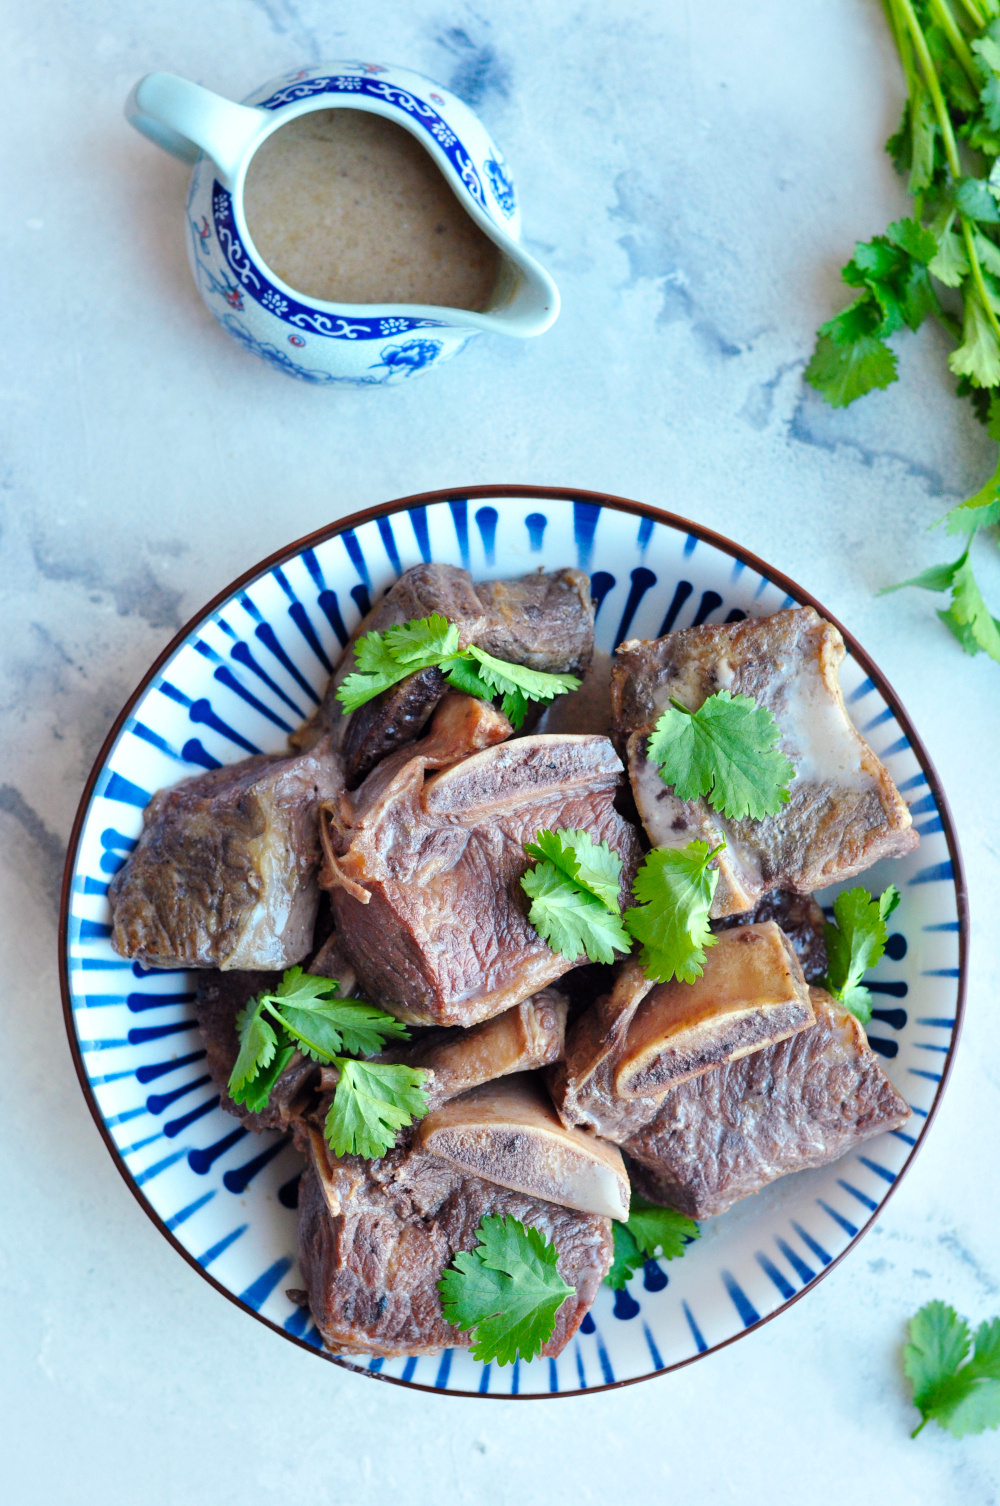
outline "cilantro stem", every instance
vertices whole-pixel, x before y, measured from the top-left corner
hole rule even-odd
[[[982,83],[973,55],[949,5],[946,0],[929,0],[929,8],[946,34],[961,65],[978,93]]]
[[[929,1419],[926,1416],[917,1427],[910,1434],[911,1439],[916,1437],[926,1424]]]
[[[982,30],[986,24],[986,20],[980,13],[977,6],[973,2],[973,0],[961,0],[963,7],[977,30]]]
[[[690,716],[696,714],[678,700],[673,697],[670,697],[670,704],[673,708]]]
[[[926,38],[910,0],[890,0],[890,4],[898,9],[905,21],[913,42],[935,110],[950,168],[954,179],[959,180],[963,174],[957,144],[948,110]],[[1000,324],[990,302],[970,223],[961,211],[959,216],[973,280],[988,320],[996,337],[1000,341]],[[932,6],[941,0],[931,0]]]

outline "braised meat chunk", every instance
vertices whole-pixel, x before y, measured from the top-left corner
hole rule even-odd
[[[113,913],[112,945],[119,954],[152,967],[206,967],[281,970],[301,961],[311,948],[319,897],[316,875],[320,853],[316,814],[321,801],[330,799],[343,786],[339,764],[326,737],[308,753],[292,756],[256,756],[192,778],[156,794],[144,811],[142,833],[137,846],[110,885],[109,897]]]
[[[607,840],[623,859],[621,901],[627,903],[640,853],[637,835],[614,807],[621,766],[607,737],[533,735],[488,747],[428,776],[425,747],[436,748],[439,768],[445,736],[434,733],[445,707],[441,707],[427,739],[415,746],[409,759],[403,749],[374,770],[355,795],[344,795],[325,807],[324,839],[327,855],[320,881],[331,890],[339,937],[367,997],[402,1019],[418,1024],[476,1024],[538,992],[574,965],[547,945],[527,921],[528,902],[519,883],[529,864],[523,847],[542,828],[585,829],[596,843]]]
[[[305,1276],[311,1312],[328,1348],[335,1353],[393,1356],[433,1354],[450,1347],[471,1348],[473,1336],[450,1325],[443,1316],[437,1284],[456,1252],[476,1248],[479,1222],[486,1215],[508,1215],[536,1228],[558,1249],[557,1271],[575,1291],[558,1310],[553,1333],[541,1354],[556,1357],[576,1332],[610,1267],[613,1251],[610,1220],[533,1198],[465,1173],[444,1159],[400,1146],[377,1161],[332,1157],[318,1131],[313,1130],[308,1141],[309,1164],[302,1178],[299,1201],[299,1260]]]
[[[789,1173],[829,1163],[869,1137],[900,1127],[911,1115],[908,1106],[886,1077],[857,1019],[820,989],[811,989],[816,1025],[777,1044],[718,1067],[667,1092],[654,1119],[624,1141],[634,1188],[647,1198],[700,1220],[721,1213],[734,1203]]]
[[[576,1023],[569,1035],[565,1060],[552,1069],[551,1078],[555,1103],[566,1122],[584,1125],[620,1143],[655,1116],[665,1092],[722,1064],[759,1051],[812,1026],[815,1019],[807,985],[791,945],[774,921],[724,931],[706,953],[703,975],[691,984],[673,981],[655,986],[648,983],[634,962],[625,963],[613,994]]]
[[[447,688],[443,675],[436,669],[418,671],[347,716],[335,694],[346,676],[355,669],[353,645],[361,636],[439,613],[458,627],[460,648],[474,644],[500,659],[549,673],[585,674],[592,658],[594,612],[587,575],[569,568],[548,574],[537,572],[517,580],[474,582],[467,571],[448,565],[425,564],[408,569],[359,625],[330,682],[322,712],[296,739],[305,747],[328,726],[343,758],[347,787],[353,789],[387,754],[416,740]]]
[[[764,618],[681,630],[654,641],[630,640],[619,647],[612,678],[615,741],[627,762],[636,802],[650,840],[656,846],[684,846],[696,839],[728,844],[718,859],[720,875],[711,913],[718,918],[750,909],[765,892],[778,888],[806,894],[854,875],[883,858],[903,855],[918,844],[910,814],[886,770],[848,719],[837,674],[846,651],[840,633],[810,608],[796,608]],[[647,755],[648,737],[672,697],[693,711],[720,689],[747,696],[772,712],[781,730],[781,749],[796,767],[788,804],[764,820],[722,818],[704,799],[688,802],[677,799]]]

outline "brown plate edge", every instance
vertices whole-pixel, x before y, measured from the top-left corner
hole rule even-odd
[[[103,743],[85,785],[69,839],[61,893],[59,929],[59,971],[64,1020],[75,1070],[89,1110],[124,1182],[157,1229],[196,1272],[229,1301],[286,1340],[359,1376],[434,1394],[505,1401],[533,1401],[585,1395],[635,1385],[682,1368],[721,1350],[776,1318],[813,1289],[864,1238],[914,1161],[939,1107],[951,1070],[964,1019],[968,965],[968,897],[964,869],[951,811],[935,767],[892,686],[857,641],[819,601],[784,574],[719,533],[665,510],[614,495],[583,490],[523,485],[500,485],[442,489],[409,496],[353,513],[282,548],[231,582],[188,621],[164,648],[125,703]],[[934,1098],[917,1140],[877,1209],[841,1253],[802,1289],[756,1323],[697,1354],[641,1376],[575,1390],[519,1395],[448,1390],[370,1371],[321,1350],[261,1315],[206,1271],[172,1233],[143,1196],[105,1125],[79,1051],[69,987],[67,932],[72,881],[81,831],[98,778],[131,710],[161,668],[207,616],[256,579],[306,550],[377,518],[433,503],[512,496],[554,501],[582,501],[643,517],[698,538],[754,569],[802,604],[809,605],[840,630],[853,657],[862,665],[894,713],[920,763],[940,811],[953,870],[959,925],[959,973],[955,1020],[950,1048]]]

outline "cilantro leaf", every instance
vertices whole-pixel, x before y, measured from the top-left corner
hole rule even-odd
[[[526,666],[517,665],[498,659],[474,645],[470,645],[468,653],[479,664],[478,674],[491,688],[504,695],[503,712],[516,728],[523,722],[528,700],[551,700],[557,695],[578,689],[581,683],[578,677],[568,674],[556,674],[533,670]]]
[[[595,845],[588,831],[561,829],[554,831],[544,829],[537,832],[536,843],[525,843],[525,852],[543,861],[547,860],[581,887],[602,901],[608,909],[618,912],[622,864],[621,858],[605,840]]]
[[[244,1104],[249,1111],[259,1112],[267,1107],[271,1090],[288,1065],[295,1053],[295,1044],[288,1043],[288,1036],[279,1029],[279,1046],[271,1062],[267,1067],[261,1068],[255,1077],[241,1088],[229,1093],[235,1102]]]
[[[706,842],[695,841],[682,848],[653,848],[636,875],[632,892],[641,903],[625,912],[624,925],[629,934],[642,944],[641,960],[647,978],[663,983],[675,976],[681,981],[690,983],[703,974],[706,948],[717,941],[709,927],[709,914],[719,877],[718,868],[709,868],[708,864],[726,844],[711,850]]]
[[[875,389],[883,389],[897,379],[897,356],[878,335],[860,334],[849,342],[838,341],[822,326],[813,355],[805,371],[805,379],[834,407],[845,407],[858,398]]]
[[[913,1387],[913,1401],[923,1418],[911,1436],[916,1436],[931,1419],[957,1437],[1000,1426],[1000,1317],[980,1325],[973,1339],[967,1323],[950,1306],[939,1301],[928,1302],[909,1323],[909,1340],[903,1351],[903,1368]]]
[[[253,1081],[261,1070],[268,1067],[274,1059],[278,1045],[277,1035],[269,1022],[263,1018],[261,1002],[256,1002],[249,1005],[238,1013],[235,1021],[239,1037],[239,1052],[230,1076],[228,1087],[230,1095],[238,1102],[243,1100],[236,1096],[243,1091],[248,1083]]]
[[[408,1039],[408,1029],[392,1016],[363,1001],[351,999],[282,1003],[281,1018],[290,1034],[296,1037],[305,1054],[319,1061],[330,1061],[341,1052],[368,1057],[378,1054],[387,1038]]]
[[[824,934],[828,957],[828,969],[825,984],[831,994],[865,1025],[871,1017],[871,994],[861,983],[864,974],[881,959],[888,937],[886,920],[899,903],[901,896],[895,886],[889,885],[877,901],[861,887],[840,893],[834,901],[834,923],[825,923]]]
[[[428,1096],[424,1085],[428,1074],[423,1070],[401,1065],[367,1063],[337,1058],[336,1063],[340,1073],[333,1101],[326,1116],[325,1135],[336,1157],[353,1154],[366,1158],[378,1158],[394,1145],[396,1131],[427,1113]]]
[[[771,712],[744,695],[733,696],[724,689],[707,698],[697,711],[691,712],[675,699],[662,713],[648,744],[648,757],[658,765],[663,783],[672,785],[679,800],[693,800],[706,795],[712,807],[731,818],[750,817],[757,819],[775,813],[790,799],[787,786],[795,774],[794,766],[776,746],[781,732]]]
[[[966,558],[955,574],[950,612],[957,624],[968,629],[979,648],[983,649],[995,662],[1000,662],[1000,628],[988,610],[974,577],[971,565]]]
[[[946,525],[946,530],[950,535],[974,533],[979,527],[989,527],[1000,523],[1000,466],[980,489],[969,498],[952,508],[932,526],[937,526],[943,521]]]
[[[532,901],[528,918],[535,930],[556,951],[573,962],[584,953],[591,961],[609,963],[615,961],[615,951],[629,952],[631,944],[617,913],[612,913],[604,902],[594,894],[580,888],[575,881],[549,861],[542,861],[523,875],[521,885]]]
[[[459,654],[459,632],[457,626],[440,614],[432,614],[429,618],[413,620],[387,629],[384,635],[385,650],[396,664],[409,666],[411,671],[434,665]]]
[[[458,1252],[438,1283],[445,1320],[473,1335],[472,1357],[485,1363],[511,1364],[519,1356],[527,1362],[537,1356],[554,1331],[558,1309],[576,1291],[563,1280],[557,1269],[558,1251],[540,1231],[511,1217],[486,1215],[476,1231],[480,1244],[471,1252]]]
[[[949,287],[958,287],[970,271],[964,244],[960,237],[952,228],[956,216],[953,210],[947,217],[939,233],[936,254],[928,265],[928,271]]]
[[[976,177],[964,177],[954,189],[954,198],[959,210],[971,219],[981,223],[992,224],[1000,224],[1000,210],[984,179]]]
[[[559,694],[578,689],[581,682],[576,676],[541,672],[503,661],[472,645],[461,651],[458,627],[439,613],[424,619],[414,619],[381,632],[373,631],[358,639],[354,649],[358,672],[347,675],[335,694],[348,714],[407,676],[428,667],[440,667],[452,688],[489,700],[498,693],[504,696],[503,710],[516,728],[522,724],[529,700],[549,700]]]
[[[626,1223],[616,1220],[612,1222],[613,1256],[611,1267],[604,1279],[605,1284],[615,1290],[621,1290],[644,1264],[647,1258],[641,1250]]]
[[[661,1258],[669,1260],[682,1257],[686,1252],[687,1245],[700,1236],[700,1229],[695,1221],[675,1211],[651,1204],[633,1192],[628,1222],[613,1222],[614,1254],[613,1262],[605,1281],[613,1289],[620,1289],[648,1259]]]
[[[966,375],[981,387],[993,387],[1000,384],[1000,347],[984,306],[978,294],[970,289],[964,294],[963,343],[948,356],[949,368],[957,375]]]
[[[473,664],[462,656],[458,656],[446,661],[440,666],[449,685],[457,691],[483,699],[490,700],[493,694],[491,687],[478,675]]]

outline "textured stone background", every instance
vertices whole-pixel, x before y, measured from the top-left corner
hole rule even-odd
[[[958,653],[922,593],[876,600],[875,589],[947,555],[951,545],[925,526],[986,476],[993,449],[952,393],[937,332],[899,338],[901,382],[844,414],[825,408],[801,381],[816,324],[844,302],[837,271],[852,245],[903,211],[904,196],[880,147],[897,117],[903,89],[877,0],[659,0],[495,0],[491,5],[374,0],[364,7],[312,0],[170,0],[156,8],[130,0],[10,0],[3,53],[3,405],[0,628],[0,929],[3,963],[0,1196],[2,1494],[10,1506],[272,1501],[537,1503],[655,1498],[747,1503],[990,1503],[1000,1482],[997,1434],[958,1442],[930,1428],[914,1443],[898,1357],[904,1321],[928,1296],[945,1296],[976,1321],[1000,1311],[996,921],[998,668]],[[489,1405],[402,1393],[320,1365],[225,1304],[162,1240],[122,1185],[83,1104],[65,1046],[56,975],[56,904],[64,847],[85,775],[120,704],[179,624],[238,573],[285,542],[353,509],[425,488],[502,481],[566,484],[612,491],[668,507],[729,534],[811,589],[859,635],[900,691],[940,768],[958,820],[973,889],[974,947],[968,1022],[949,1092],[927,1147],[872,1234],[817,1290],[782,1318],[700,1365],[620,1393],[549,1404]],[[250,359],[220,333],[193,291],[182,241],[186,171],[125,127],[120,106],[138,75],[162,67],[235,96],[295,64],[339,56],[403,61],[446,82],[482,111],[518,176],[530,246],[560,281],[565,311],[540,342],[480,342],[442,371],[389,391],[310,391]],[[997,551],[979,542],[983,582],[1000,603]]]

